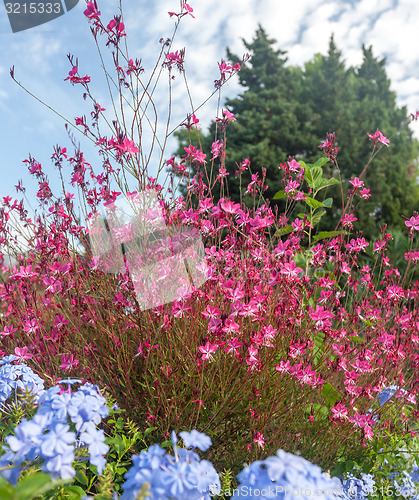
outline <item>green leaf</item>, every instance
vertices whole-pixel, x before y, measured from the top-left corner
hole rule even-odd
[[[328,158],[322,157],[318,159],[314,164],[315,167],[322,167],[330,160],[326,159]]]
[[[322,231],[313,237],[313,238],[314,241],[318,241],[327,238],[333,238],[339,235],[340,233],[340,231]]]
[[[313,186],[309,186],[312,187],[314,189],[319,189],[317,188],[321,186],[323,179],[322,174],[323,176],[323,172],[321,167],[314,167],[311,169],[311,173],[313,178]]]
[[[310,170],[307,169],[305,170],[304,179],[311,188],[313,181],[313,179]]]
[[[321,167],[314,167],[312,168],[311,168],[309,172],[310,172],[309,177],[311,177],[311,179],[309,179],[306,174],[305,177],[310,188],[315,189],[317,189],[317,185],[321,182],[323,172]]]
[[[305,200],[306,204],[312,208],[316,209],[317,208],[324,207],[325,205],[321,202],[315,199],[310,197],[306,197]]]
[[[334,178],[326,179],[328,178],[321,178],[321,179],[316,187],[317,192],[318,191],[325,188],[333,185],[340,184],[340,182],[338,179]]]
[[[149,434],[157,429],[157,427],[151,427],[147,428],[144,432],[144,437],[148,436]]]
[[[295,229],[290,225],[289,225],[283,228],[278,230],[275,234],[275,236],[279,237],[290,233]]]
[[[164,442],[160,444],[160,447],[165,448],[170,447],[172,444],[173,443],[169,440],[168,440],[164,441]]]
[[[351,336],[348,338],[352,341],[361,343],[365,342],[365,339],[361,338],[363,337],[355,336]]]
[[[315,348],[316,346],[317,350],[321,350],[323,347],[324,342],[325,334],[323,331],[319,331],[316,336],[314,340]]]
[[[328,382],[326,382],[323,387],[321,393],[324,398],[329,406],[334,406],[337,400],[341,399],[341,397],[337,390]]]
[[[66,498],[68,498],[68,500],[79,500],[84,497],[86,496],[86,492],[81,488],[79,486],[73,485],[72,486],[66,487],[65,490]]]
[[[326,212],[326,210],[322,209],[324,210],[320,210],[314,214],[310,221],[313,226],[315,226],[320,220]]]
[[[85,486],[87,486],[89,482],[87,477],[85,473],[82,471],[80,470],[76,472],[75,479],[81,484]]]
[[[57,484],[63,483],[63,481],[58,482],[53,484],[50,476],[42,472],[37,472],[36,474],[32,474],[25,477],[20,481],[16,487],[14,496],[10,497],[16,500],[30,500],[34,498],[39,497],[51,489]]]
[[[324,351],[323,345],[324,343],[325,335],[323,331],[319,331],[314,339],[314,343],[315,347],[313,350],[313,361],[315,366],[317,365]]]
[[[275,194],[273,197],[274,200],[283,198],[287,196],[285,193],[285,190],[281,190],[276,193]]]
[[[311,407],[313,408],[314,412],[315,413],[323,416],[327,416],[329,412],[329,408],[321,404],[316,403],[312,405],[310,405],[310,413],[311,411]]]
[[[349,460],[345,462],[346,470],[346,472],[353,472],[354,466],[355,465],[354,461],[350,460]]]
[[[324,200],[323,201],[323,205],[328,208],[331,208],[333,203],[333,198],[328,198]]]
[[[333,477],[340,476],[345,472],[346,472],[346,463],[344,462],[340,462],[334,466],[330,471],[331,476]]]

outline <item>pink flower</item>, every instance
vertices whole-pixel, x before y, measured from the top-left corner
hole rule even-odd
[[[311,306],[309,315],[312,320],[316,322],[316,328],[320,330],[331,326],[331,322],[328,320],[334,317],[334,313],[326,309],[322,306],[317,305],[315,312]]]
[[[347,417],[347,415],[348,411],[346,407],[339,403],[336,406],[331,408],[331,410],[333,414],[333,418],[342,419],[348,418]]]
[[[17,347],[15,349],[15,355],[19,358],[16,360],[20,363],[21,363],[27,359],[31,359],[33,357],[31,353],[28,353],[28,348],[26,347],[21,348]]]
[[[119,149],[125,152],[134,153],[138,153],[139,151],[139,149],[134,145],[134,141],[130,140],[126,137],[125,137],[122,142],[122,144],[115,146]]]
[[[288,165],[290,172],[296,173],[297,172],[301,169],[301,164],[299,163],[294,159],[292,159],[292,160],[288,162]]]
[[[368,241],[367,243],[364,237],[360,237],[362,238],[357,238],[356,240],[352,238],[350,241],[346,246],[346,247],[349,251],[350,252],[357,252],[364,251],[369,245]]]
[[[364,182],[365,181],[361,181],[358,177],[354,177],[353,179],[349,181],[354,187],[356,189],[357,189],[363,186]]]
[[[75,360],[73,354],[68,355],[64,354],[61,358],[62,363],[60,366],[63,370],[68,372],[72,370],[74,368],[78,368],[79,366],[79,362],[76,358]]]
[[[403,288],[396,285],[392,285],[394,286],[389,286],[387,289],[387,295],[389,299],[394,299],[399,300],[397,299],[403,298],[403,292],[404,292]]]
[[[364,189],[360,190],[360,195],[363,199],[367,199],[371,196],[369,188],[362,188]]]
[[[372,431],[371,427],[367,426],[364,429],[364,435],[365,439],[369,441],[372,440],[373,436],[374,436],[374,432]]]
[[[75,83],[88,83],[90,82],[90,78],[89,76],[81,77],[76,76],[78,72],[78,68],[77,66],[73,66],[72,70],[70,70],[69,75],[64,81],[69,80],[74,84]]]
[[[5,325],[3,330],[4,331],[0,332],[0,336],[6,337],[7,336],[13,336],[13,333],[19,329],[13,327],[13,325]]]
[[[62,290],[62,286],[61,282],[52,277],[45,277],[42,282],[46,285],[45,292],[49,292],[54,293],[57,291],[61,291]]]
[[[353,228],[353,222],[357,221],[358,219],[352,214],[345,213],[344,217],[341,220],[342,225],[343,227],[347,227],[351,229]]]
[[[220,156],[221,152],[222,152],[223,144],[220,140],[216,140],[218,141],[213,142],[211,148],[211,152],[213,155],[212,160]]]
[[[202,356],[202,360],[212,360],[213,358],[212,354],[216,352],[217,351],[219,346],[215,344],[214,345],[212,344],[208,341],[205,345],[206,346],[200,346],[199,349],[203,354]]]
[[[290,371],[292,367],[289,361],[281,361],[279,364],[275,365],[275,369],[280,372],[283,373],[290,373]]]
[[[236,336],[233,339],[227,342],[227,346],[229,346],[225,348],[225,351],[230,354],[237,354],[237,349],[238,349],[243,346],[243,343],[239,342]]]
[[[233,113],[227,110],[223,110],[223,115],[227,120],[236,121],[236,119],[233,114]]]
[[[238,203],[234,203],[231,201],[222,199],[221,201],[220,199],[220,205],[223,211],[230,214],[235,214],[240,208],[240,204]]]
[[[296,266],[296,265],[295,261],[292,261],[288,263],[281,263],[280,266],[281,268],[280,273],[289,277],[289,278],[293,277],[297,277],[299,273],[303,271],[303,269]]]
[[[257,432],[256,435],[253,440],[259,447],[263,449],[264,447],[265,442],[263,434],[259,432]]]
[[[34,318],[30,320],[25,320],[25,325],[22,330],[29,334],[34,333],[40,328],[40,326],[37,321],[36,318]]]
[[[294,180],[289,180],[285,188],[285,194],[292,193],[293,193],[297,190],[300,185],[300,184],[298,181]]]
[[[125,29],[124,23],[119,20],[119,18],[115,18],[111,20],[107,26],[107,30],[113,34],[114,32],[114,28],[116,28],[116,32],[114,33],[120,36],[127,36],[124,32],[124,27]]]
[[[211,319],[215,318],[221,315],[221,313],[216,307],[212,307],[209,305],[208,304],[205,311],[202,311],[202,315]]]
[[[227,124],[228,121],[236,121],[236,119],[234,116],[234,114],[227,110],[224,110],[223,108],[222,112],[223,118],[216,118],[216,122],[223,122],[223,124]]]
[[[87,7],[85,11],[84,10],[84,14],[89,20],[92,19],[96,19],[100,16],[101,12],[97,10],[97,8],[93,2],[87,2]]]
[[[301,382],[301,383],[305,384],[312,385],[312,381],[313,379],[317,374],[317,372],[311,370],[311,366],[307,366],[307,367],[303,369],[298,371],[295,375]]]
[[[371,134],[367,133],[368,136],[372,141],[374,145],[377,145],[377,142],[381,143],[387,146],[388,146],[389,142],[389,140],[377,129],[375,133],[373,134]]]
[[[194,18],[196,17],[192,15],[193,9],[194,8],[191,8],[186,2],[183,6],[187,13],[193,18]]]
[[[38,274],[32,271],[32,266],[30,265],[27,266],[20,266],[20,272],[14,274],[15,277],[25,278],[29,278],[37,275]]]
[[[419,215],[415,215],[417,216],[412,216],[410,219],[405,221],[405,224],[412,232],[416,230],[417,231],[419,231]]]
[[[178,66],[179,71],[182,71],[183,67],[183,65],[182,67],[184,61],[183,56],[184,56],[183,52],[175,51],[177,52],[166,53],[166,60],[164,64],[168,67],[170,68],[174,65]]]

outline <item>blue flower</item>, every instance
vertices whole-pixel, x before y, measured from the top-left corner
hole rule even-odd
[[[237,477],[240,482],[239,488],[234,494],[233,498],[239,498],[253,491],[259,491],[258,498],[285,498],[294,491],[298,491],[301,499],[316,497],[318,499],[334,499],[338,496],[342,496],[342,485],[338,478],[332,478],[327,474],[322,472],[320,468],[301,457],[278,450],[275,456],[270,457],[262,461],[256,461],[239,473]],[[263,496],[259,495],[263,492]]]
[[[18,357],[12,354],[12,355],[7,356],[3,357],[0,361],[0,365],[9,364],[18,359]]]
[[[395,393],[399,390],[399,387],[395,385],[392,385],[388,387],[383,389],[377,396],[380,407],[384,405],[393,395]]]
[[[369,494],[374,492],[374,486],[375,484],[374,475],[361,473],[361,478],[356,478],[352,473],[348,473],[347,478],[342,481],[343,486],[343,490],[346,495],[349,499],[360,500],[367,498]]]
[[[202,493],[210,492],[212,496],[220,493],[221,487],[219,476],[213,466],[211,462],[205,460],[199,461],[200,460],[190,463],[188,475],[190,482],[194,484],[197,490]]]
[[[27,419],[23,419],[14,429],[15,434],[13,435],[6,436],[5,440],[10,451],[14,452],[13,462],[18,465],[27,460],[34,460],[39,453],[39,446],[42,438],[43,428],[33,421],[28,421]]]
[[[180,435],[182,438],[186,447],[195,447],[203,451],[207,451],[212,444],[211,439],[206,435],[195,430],[190,431],[192,432],[181,432]]]
[[[0,403],[5,402],[17,390],[27,391],[32,392],[32,394],[38,395],[43,392],[44,386],[44,381],[36,374],[27,365],[23,363],[19,365],[13,365],[4,361],[11,358],[16,357],[12,355],[2,359],[3,362],[0,366]]]
[[[59,454],[52,457],[46,459],[41,467],[42,471],[49,474],[54,479],[72,479],[75,475],[75,471],[72,465],[74,460],[74,452],[63,455]]]
[[[0,469],[10,467],[10,468],[0,471],[1,475],[8,480],[12,485],[16,485],[22,469],[20,466],[23,462],[35,460],[39,454],[43,428],[32,421],[24,419],[15,427],[15,435],[6,436],[5,440],[8,446],[2,446],[6,452],[0,459]]]
[[[101,420],[109,415],[109,409],[106,400],[98,391],[97,386],[87,383],[80,387],[78,391],[72,395],[71,402],[68,408],[68,414],[75,425],[78,432],[82,432],[89,421],[98,425],[101,421]]]
[[[58,382],[60,384],[66,384],[71,385],[79,383],[81,384],[82,382],[82,380],[78,379],[63,379]]]
[[[90,463],[96,466],[100,475],[102,473],[106,464],[106,460],[103,456],[108,452],[109,446],[105,444],[105,435],[103,430],[97,429],[94,423],[90,422],[86,426],[85,431],[81,435],[81,439],[84,444],[88,447],[90,458]]]
[[[188,474],[189,470],[189,464],[182,462],[176,462],[169,465],[160,471],[159,481],[165,489],[168,496],[172,498],[188,498],[187,492],[194,488],[193,482],[191,482]]]
[[[73,452],[75,439],[75,436],[74,432],[69,432],[69,424],[56,423],[49,431],[48,433],[42,435],[41,446],[41,452],[44,457],[52,457],[56,455],[65,455]]]

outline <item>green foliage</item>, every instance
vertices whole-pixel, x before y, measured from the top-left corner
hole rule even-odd
[[[216,201],[222,196],[230,196],[233,201],[243,200],[248,204],[252,203],[250,196],[242,194],[250,181],[252,173],[258,172],[260,180],[262,167],[266,168],[267,197],[283,209],[283,201],[274,194],[282,191],[282,174],[278,166],[291,156],[310,164],[318,155],[318,146],[325,138],[327,133],[336,132],[339,149],[337,165],[329,164],[325,173],[329,181],[322,184],[324,198],[334,198],[333,209],[322,218],[320,230],[334,230],[342,212],[342,193],[338,180],[340,176],[345,191],[351,176],[360,176],[372,147],[366,133],[374,133],[378,127],[390,141],[390,147],[379,154],[364,172],[365,186],[371,189],[371,198],[353,209],[358,220],[354,230],[362,229],[366,237],[377,236],[380,225],[386,223],[391,227],[402,227],[404,222],[400,215],[407,215],[419,205],[419,188],[416,180],[417,174],[418,141],[412,137],[407,109],[397,107],[395,93],[390,90],[390,83],[385,70],[385,59],[375,58],[371,47],[362,47],[363,61],[359,67],[347,67],[331,36],[327,55],[317,54],[301,68],[288,65],[285,52],[274,48],[276,40],[270,39],[263,28],[259,27],[252,42],[243,41],[251,56],[250,63],[239,72],[239,81],[244,90],[238,97],[226,100],[226,105],[238,120],[227,127],[225,167],[229,173],[227,190],[212,193]],[[176,153],[179,157],[184,154],[184,147],[191,143],[205,151],[209,165],[211,143],[216,139],[223,139],[223,132],[214,121],[206,134],[183,130],[177,133],[180,146]],[[245,158],[249,158],[251,167],[236,178],[237,165]],[[324,164],[318,164],[312,172],[314,186]],[[238,62],[239,58],[227,50],[227,56],[233,62]],[[218,165],[215,159],[213,178],[218,175]],[[196,173],[195,165],[190,165],[191,179]]]

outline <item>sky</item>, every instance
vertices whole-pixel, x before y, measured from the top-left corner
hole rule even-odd
[[[419,4],[416,0],[296,0],[292,2],[280,0],[189,0],[194,14],[183,18],[171,50],[186,48],[185,69],[190,96],[186,92],[183,76],[174,73],[170,130],[182,122],[191,110],[190,98],[195,109],[214,91],[214,80],[219,78],[218,62],[226,56],[226,47],[240,57],[245,51],[242,39],[251,41],[259,24],[278,42],[277,48],[287,51],[289,65],[302,65],[319,52],[325,54],[332,33],[347,65],[359,65],[362,59],[362,45],[373,46],[374,55],[386,59],[386,68],[399,106],[407,106],[408,112],[415,113],[419,108]],[[5,10],[0,6],[0,103],[1,122],[0,197],[8,195],[20,198],[14,187],[20,179],[27,188],[28,197],[33,199],[37,185],[22,162],[30,154],[41,163],[54,188],[60,189],[58,174],[50,160],[54,144],[73,149],[64,127],[64,117],[73,123],[76,116],[89,115],[91,108],[82,98],[83,89],[65,80],[71,67],[66,54],[78,57],[80,75],[90,75],[92,93],[103,108],[108,119],[112,120],[112,106],[95,43],[84,15],[85,3],[80,0],[79,5],[63,16],[44,25],[13,34]],[[159,39],[171,37],[174,21],[167,12],[179,10],[179,0],[122,0],[129,54],[132,59],[141,59],[147,75],[153,68],[160,47]],[[165,70],[153,97],[159,116],[158,134],[164,135],[168,104],[168,74]],[[100,159],[91,143],[80,133],[73,131],[87,159],[99,173]],[[217,114],[218,101],[216,96],[196,113],[204,130]],[[119,0],[98,1],[99,8],[106,23],[119,11]],[[235,97],[241,90],[236,76],[224,86],[221,93],[221,105],[226,97]],[[42,101],[57,112],[61,117],[22,90],[10,77],[9,70],[13,66],[17,80]],[[177,143],[172,137],[167,144],[165,158],[170,158]],[[412,124],[415,136],[419,138],[419,121]],[[109,51],[102,43],[104,58],[109,63]],[[144,148],[150,144],[145,137]]]

